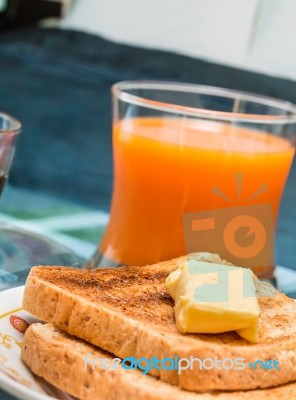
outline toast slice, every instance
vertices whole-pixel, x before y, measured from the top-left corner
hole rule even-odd
[[[91,400],[95,399],[106,400],[129,400],[133,399],[146,400],[165,400],[169,399],[180,400],[290,400],[295,397],[296,389],[296,383],[285,385],[275,388],[250,391],[244,392],[196,393],[185,391],[148,375],[144,375],[138,370],[127,370],[118,364],[118,369],[102,369],[96,365],[92,368],[91,364],[85,364],[85,355],[89,355],[91,359],[108,359],[109,366],[113,356],[68,334],[50,324],[45,325],[37,323],[30,326],[26,332],[22,346],[22,360],[33,372],[55,386],[82,400]]]
[[[169,371],[155,369],[149,372],[162,380],[187,390],[203,392],[213,390],[245,390],[270,387],[288,383],[296,380],[296,302],[277,292],[269,297],[259,297],[260,308],[259,343],[250,344],[233,332],[214,335],[208,334],[182,334],[177,331],[174,316],[174,302],[170,296],[165,285],[165,278],[182,263],[186,262],[187,255],[170,261],[143,267],[128,267],[88,270],[60,267],[33,267],[27,280],[23,301],[24,309],[44,321],[48,322],[121,358],[132,357],[140,358],[145,357],[149,359],[156,356],[160,359],[171,357],[204,359],[208,357],[221,359],[243,357],[247,366],[244,370],[232,369],[200,369],[199,364],[194,362],[193,369],[184,370],[180,375],[176,370]],[[249,363],[253,364],[258,360],[277,360],[280,369],[269,370],[249,367]],[[188,256],[205,261],[229,264],[216,255],[205,253],[195,253]],[[269,285],[258,283],[259,292],[266,291],[268,296]]]

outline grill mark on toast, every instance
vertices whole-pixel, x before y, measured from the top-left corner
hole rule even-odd
[[[154,274],[149,273],[143,274],[138,268],[137,275],[131,272],[127,273],[120,273],[119,276],[114,277],[114,271],[103,274],[97,276],[97,271],[79,271],[78,275],[76,270],[73,274],[71,272],[59,274],[54,274],[49,271],[42,272],[42,279],[60,287],[71,289],[71,287],[75,287],[75,289],[99,289],[105,291],[116,288],[132,287],[136,286],[146,286],[153,283],[158,284],[163,283],[168,274],[162,271],[153,273]]]

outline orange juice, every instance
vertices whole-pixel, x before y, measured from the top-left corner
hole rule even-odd
[[[218,209],[239,205],[234,179],[237,173],[244,174],[244,184],[240,201],[247,199],[264,183],[269,189],[252,200],[252,204],[271,203],[274,220],[276,222],[281,196],[293,158],[294,150],[287,140],[273,135],[228,124],[222,124],[214,122],[172,118],[147,118],[127,119],[114,124],[113,131],[114,161],[114,187],[110,222],[100,245],[100,251],[105,257],[121,264],[134,265],[143,265],[157,262],[186,254],[182,217],[184,213]],[[233,201],[232,205],[225,199],[212,192],[213,187],[219,187]]]

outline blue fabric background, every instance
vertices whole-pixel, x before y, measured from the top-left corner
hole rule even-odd
[[[112,43],[99,37],[79,32],[54,29],[33,28],[0,33],[0,109],[18,117],[23,122],[23,131],[19,139],[18,147],[11,174],[11,182],[16,185],[68,197],[105,210],[109,207],[112,184],[111,118],[110,86],[116,81],[134,79],[157,79],[189,82],[220,86],[254,92],[285,99],[296,103],[296,83],[294,82],[240,70],[167,52],[144,49]],[[292,267],[296,266],[296,166],[292,171],[284,198],[278,230],[278,262]]]

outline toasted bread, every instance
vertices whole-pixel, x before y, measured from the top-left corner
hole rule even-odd
[[[102,369],[96,364],[93,369],[91,364],[85,364],[85,356],[89,354],[91,359],[100,358],[112,360],[113,356],[68,334],[50,324],[32,324],[26,332],[22,346],[22,360],[33,372],[55,386],[82,400],[91,400],[95,399],[106,400],[129,400],[133,399],[150,400],[164,400],[168,399],[181,400],[290,400],[295,397],[296,389],[296,383],[281,386],[276,388],[255,390],[244,392],[227,392],[198,394],[183,390],[147,375],[143,375],[139,370],[127,370],[118,364],[119,369]]]
[[[62,267],[33,267],[28,277],[24,294],[23,305],[24,309],[44,321],[48,322],[121,358],[133,356],[137,358],[156,356],[160,359],[177,356],[181,358],[197,357],[201,359],[216,357],[221,360],[228,358],[233,359],[240,357],[245,359],[246,364],[254,363],[257,359],[279,361],[280,369],[267,370],[247,368],[243,370],[230,370],[213,368],[209,370],[199,368],[198,364],[194,364],[194,368],[182,371],[180,375],[176,371],[158,370],[154,369],[151,374],[165,381],[191,391],[228,390],[245,390],[270,387],[288,383],[296,380],[296,302],[277,291],[273,296],[259,298],[261,312],[260,317],[259,340],[258,344],[250,344],[233,332],[214,335],[200,334],[182,334],[177,331],[174,316],[174,303],[169,294],[165,285],[165,278],[183,262],[188,259],[184,256],[170,261],[143,267],[127,267],[90,270],[80,270]],[[219,256],[206,253],[196,253],[190,257],[212,262],[226,263]],[[258,291],[266,290],[265,284],[258,284]]]

